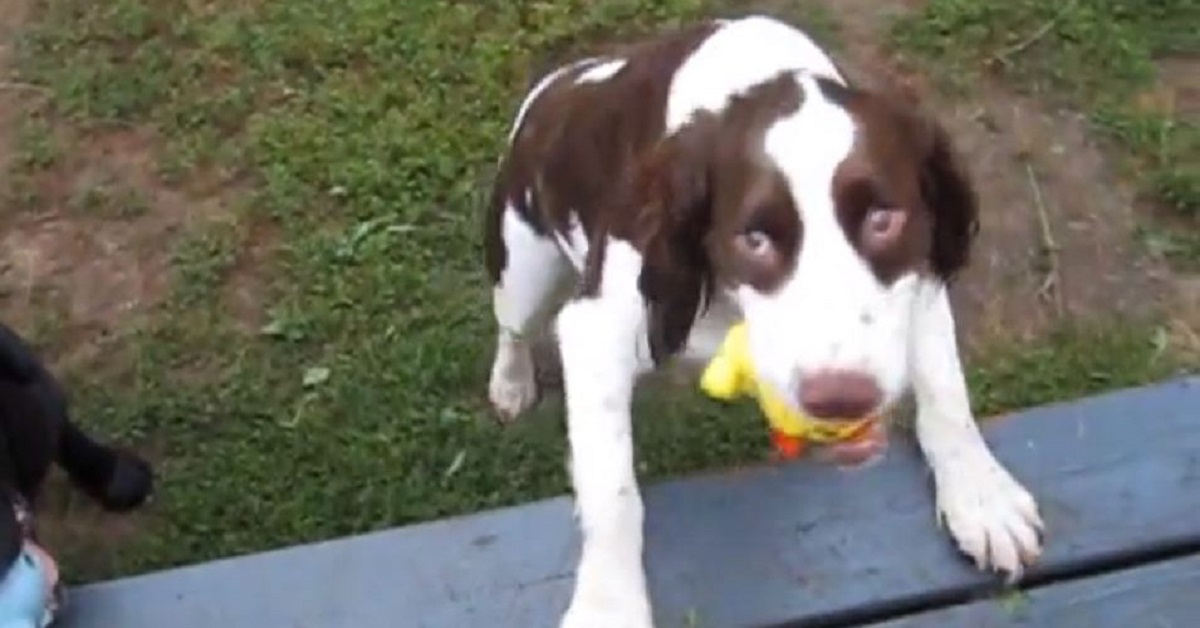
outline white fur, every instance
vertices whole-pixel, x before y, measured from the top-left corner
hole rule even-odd
[[[641,255],[624,241],[607,242],[602,280],[597,296],[568,302],[558,317],[557,328],[564,367],[564,380],[571,459],[571,474],[583,541],[574,596],[561,624],[565,628],[651,628],[652,622],[643,566],[643,508],[635,472],[630,409],[631,397],[636,378],[650,368],[649,352],[645,342],[645,308],[636,282],[641,265]]]
[[[834,169],[849,153],[857,129],[847,113],[824,97],[809,75],[817,74],[841,81],[830,59],[805,35],[768,17],[728,20],[683,63],[672,80],[665,114],[668,132],[674,132],[699,110],[721,111],[733,96],[785,71],[797,71],[806,95],[802,107],[767,130],[764,150],[786,176],[805,228],[804,245],[793,272],[778,291],[766,296],[746,287],[718,295],[712,310],[698,320],[683,355],[692,362],[706,361],[733,320],[744,316],[751,331],[751,351],[762,375],[783,390],[798,391],[801,373],[827,368],[852,369],[875,377],[885,394],[882,406],[892,404],[911,384],[918,404],[918,437],[936,480],[938,508],[957,544],[980,565],[1015,574],[1040,551],[1040,519],[1033,499],[992,456],[974,423],[955,343],[954,323],[943,286],[912,274],[884,287],[848,242],[836,219],[831,191]],[[583,541],[574,594],[561,625],[568,628],[650,628],[652,622],[642,563],[642,506],[634,469],[630,401],[635,380],[652,366],[647,342],[645,306],[637,286],[642,256],[626,242],[607,241],[598,294],[569,302],[559,313],[556,328],[563,362],[572,478]],[[554,307],[553,286],[566,268],[582,269],[587,241],[576,219],[566,237],[540,238],[509,209],[502,224],[509,261],[494,294],[500,333],[491,386],[492,403],[505,415],[514,415],[532,403],[535,390],[526,338],[541,328],[541,313]],[[523,101],[514,130],[539,93],[566,70],[592,64],[576,82],[598,82],[612,78],[625,62],[589,59],[568,66],[544,79]]]
[[[855,371],[869,375],[884,389],[884,405],[889,405],[899,398],[907,386],[907,356],[910,307],[918,281],[915,275],[902,276],[888,287],[880,283],[866,262],[851,245],[839,223],[831,191],[835,169],[850,154],[856,132],[855,123],[844,109],[828,100],[809,75],[797,75],[805,93],[803,105],[797,112],[776,122],[766,133],[764,149],[788,180],[806,234],[792,275],[772,294],[764,295],[745,285],[736,294],[747,319],[751,348],[760,376],[782,391],[792,391],[789,400],[798,400],[802,375],[826,369]]]
[[[978,566],[1008,573],[1013,580],[1020,575],[1024,565],[1040,556],[1043,524],[1035,500],[995,458],[983,439],[972,413],[956,342],[955,323],[945,287],[934,284],[924,284],[914,305],[911,378],[918,409],[916,428],[919,442],[934,476],[938,513],[961,549],[973,558]]]
[[[554,237],[560,248],[577,271],[582,271],[585,265],[588,247],[586,233],[576,213],[570,213],[569,222],[565,235],[556,231]]]
[[[601,63],[590,68],[580,74],[576,81],[578,84],[589,83],[596,83],[606,81],[624,68],[627,62],[622,59],[615,59]]]
[[[493,293],[493,305],[498,327],[497,349],[489,382],[489,400],[502,419],[511,420],[532,405],[537,400],[537,389],[531,343],[543,332],[547,316],[554,308],[554,299],[569,267],[562,253],[553,240],[539,236],[519,215],[514,207],[506,207],[502,217],[502,234],[507,253],[507,262]]]
[[[722,111],[732,97],[776,76],[784,71],[803,70],[831,77],[839,76],[831,60],[804,34],[772,18],[754,16],[736,20],[722,21],[720,26],[678,69],[671,83],[666,115],[666,129],[669,134],[676,131],[698,111]]]

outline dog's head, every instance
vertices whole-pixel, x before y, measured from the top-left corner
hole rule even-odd
[[[899,398],[907,384],[910,325],[915,298],[922,283],[948,281],[965,264],[976,227],[976,200],[969,180],[957,164],[946,131],[906,100],[803,73],[785,73],[740,95],[719,112],[701,112],[650,150],[634,186],[642,213],[631,234],[646,257],[641,283],[651,308],[651,342],[660,354],[680,348],[706,293],[723,292],[739,306],[749,329],[751,353],[759,375],[810,415],[827,418],[854,418],[885,409]]]

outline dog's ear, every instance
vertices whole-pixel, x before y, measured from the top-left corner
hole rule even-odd
[[[932,214],[933,228],[929,262],[933,272],[944,281],[949,282],[967,263],[972,245],[979,228],[977,196],[971,180],[953,146],[948,132],[939,124],[929,119],[927,126],[930,137],[920,171],[920,189],[925,205]]]
[[[931,214],[932,230],[928,262],[933,273],[947,283],[966,265],[979,225],[976,193],[970,177],[952,143],[949,133],[929,112],[923,104],[917,87],[904,78],[888,71],[873,67],[869,73],[859,68],[853,72],[857,82],[866,86],[838,94],[834,83],[823,83],[834,90],[825,92],[838,101],[856,108],[870,110],[902,128],[903,143],[911,148],[918,157],[918,187],[922,202]]]
[[[638,163],[632,184],[633,202],[636,208],[634,226],[637,244],[647,256],[669,256],[678,252],[672,247],[679,229],[707,221],[711,194],[711,158],[710,141],[713,123],[707,118],[699,118],[670,136],[664,138],[651,147]]]
[[[701,117],[659,142],[641,163],[634,180],[637,212],[633,231],[635,244],[643,254],[643,265],[638,286],[648,303],[650,347],[655,361],[659,363],[682,348],[710,287],[712,274],[704,243],[711,223],[712,173],[712,135],[716,126],[712,120]]]

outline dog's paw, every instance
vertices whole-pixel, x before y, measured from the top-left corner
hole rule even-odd
[[[561,620],[560,628],[653,628],[649,605],[645,600],[631,599],[626,600],[608,599],[600,597],[581,597],[578,592]]]
[[[561,621],[560,628],[653,628],[652,613],[643,575],[636,562],[589,562],[586,550],[585,555],[579,567],[574,593],[570,604]]]
[[[1021,576],[1025,567],[1033,564],[1040,557],[1044,527],[1034,498],[989,454],[960,459],[953,468],[935,469],[937,505],[940,519],[962,551],[972,558],[980,569],[1002,572],[1012,583]]]
[[[530,350],[523,346],[507,346],[498,351],[492,370],[489,385],[489,400],[500,421],[511,422],[535,404],[538,398],[538,388],[534,360]]]

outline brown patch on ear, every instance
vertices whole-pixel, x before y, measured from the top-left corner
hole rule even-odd
[[[614,224],[613,234],[632,243],[644,255],[639,287],[648,304],[650,347],[656,363],[682,349],[697,317],[706,307],[719,274],[722,280],[752,281],[763,290],[771,289],[789,270],[798,252],[800,235],[799,217],[784,179],[762,155],[761,141],[766,128],[780,117],[797,110],[803,95],[792,73],[783,73],[732,99],[722,113],[701,112],[675,133],[656,142],[636,170],[629,187],[633,195],[629,205],[637,210],[624,231]],[[726,250],[736,233],[750,227],[760,228],[776,240],[781,252],[779,263],[764,273],[738,272]],[[719,178],[721,193],[716,191]]]
[[[880,91],[868,91],[818,78],[818,85],[829,99],[846,108],[860,125],[860,136],[847,160],[839,166],[834,182],[834,195],[839,208],[839,217],[850,241],[857,242],[861,219],[872,206],[902,208],[908,215],[907,233],[897,241],[894,249],[876,253],[873,266],[882,281],[897,276],[900,271],[915,268],[918,262],[943,281],[949,281],[966,265],[973,240],[978,230],[977,198],[969,177],[954,150],[947,132],[919,106],[914,92],[897,88],[894,83]]]
[[[971,247],[979,229],[977,196],[968,175],[962,166],[946,131],[937,123],[929,121],[932,140],[921,167],[920,190],[925,203],[933,217],[932,240],[930,254],[930,264],[934,274],[948,283],[967,264]]]
[[[889,99],[897,106],[906,110],[910,120],[918,126],[918,132],[922,137],[920,149],[923,155],[919,168],[919,189],[922,199],[932,218],[932,233],[928,260],[931,271],[943,281],[951,281],[968,262],[970,250],[979,229],[977,198],[970,176],[954,148],[949,134],[924,108],[916,80],[908,76],[898,76],[890,72],[876,73],[875,97]]]
[[[630,187],[637,212],[628,232],[614,229],[614,235],[628,240],[643,253],[643,266],[639,279],[639,287],[648,304],[649,340],[653,359],[659,363],[683,347],[712,282],[712,272],[704,247],[704,241],[711,222],[710,154],[709,143],[716,123],[710,116],[701,116],[673,135],[658,142],[635,173]]]
[[[619,237],[628,237],[633,244],[648,255],[653,249],[661,249],[660,254],[669,255],[671,238],[663,237],[692,222],[706,209],[709,197],[709,162],[706,144],[713,133],[716,122],[710,115],[701,115],[676,133],[658,141],[636,167],[630,188],[636,213],[629,233],[613,232]]]

